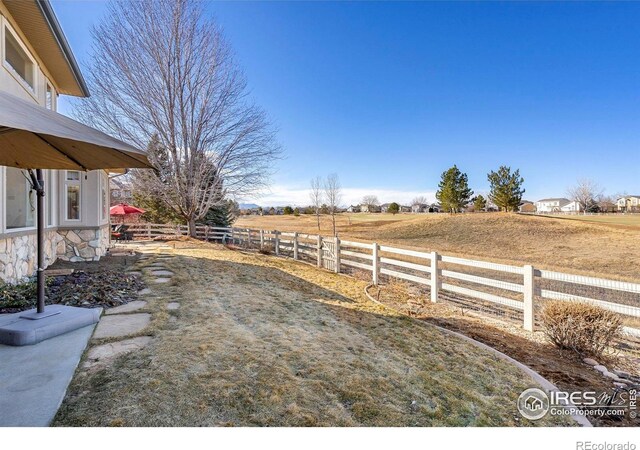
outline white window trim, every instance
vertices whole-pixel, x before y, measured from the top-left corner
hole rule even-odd
[[[2,190],[3,195],[2,200],[3,205],[5,206],[3,210],[3,217],[4,233],[8,234],[13,233],[17,233],[36,230],[37,224],[37,207],[33,213],[34,225],[30,226],[9,228],[7,227],[6,206],[6,201],[5,196],[7,191],[6,186],[7,181],[6,170],[6,166],[3,171]],[[30,196],[32,190],[28,190]],[[24,181],[28,184],[28,179]],[[35,200],[37,201],[37,197]]]
[[[58,199],[57,195],[58,185],[57,179],[59,171],[54,170],[47,170],[45,174],[45,226],[47,228],[53,228],[57,226],[57,211]]]
[[[63,194],[64,198],[64,218],[65,222],[81,222],[82,220],[83,209],[82,198],[83,194],[82,177],[82,172],[77,170],[64,170],[64,190]],[[78,219],[70,219],[68,216],[68,186],[79,186],[79,212]],[[79,180],[68,180],[67,173],[70,172],[79,172]]]
[[[47,90],[50,89],[52,94],[51,100],[52,102],[51,107],[52,105],[51,111],[57,111],[57,92],[55,88],[48,78],[45,78],[44,104],[45,108],[48,109],[47,106]]]
[[[9,22],[3,16],[1,24],[2,28],[2,43],[1,48],[2,66],[25,90],[27,92],[37,101],[38,72],[39,72],[37,63],[16,32]],[[5,49],[6,32],[8,31],[11,33],[13,37],[25,53],[33,65],[33,82],[34,86],[32,87],[24,80],[6,60]]]

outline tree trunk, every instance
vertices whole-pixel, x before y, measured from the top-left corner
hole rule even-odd
[[[320,232],[320,223],[319,212],[320,211],[316,210],[317,224],[318,229]]]
[[[194,218],[189,218],[188,220],[188,224],[189,236],[193,238],[197,238],[196,223]]]

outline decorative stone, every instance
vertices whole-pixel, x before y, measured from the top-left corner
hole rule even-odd
[[[629,386],[627,384],[623,382],[617,381],[618,382],[614,382],[613,385],[618,388],[625,388]]]
[[[176,302],[169,302],[166,306],[168,310],[175,310],[179,309],[180,305],[180,303]]]
[[[155,276],[157,276],[170,277],[174,275],[174,273],[168,270],[155,270],[151,273]]]
[[[169,278],[157,278],[153,281],[156,283],[167,283],[172,280]]]
[[[88,352],[84,367],[89,368],[97,365],[100,366],[106,365],[113,359],[118,356],[142,349],[151,342],[152,338],[149,336],[141,336],[112,343],[100,345],[92,348]]]
[[[608,371],[603,373],[604,376],[612,379],[616,381],[619,381],[620,379],[617,375],[611,372]]]
[[[96,329],[93,338],[108,338],[125,336],[137,333],[141,331],[150,323],[151,315],[147,313],[134,313],[136,314],[113,315],[104,316],[100,321]]]
[[[86,259],[93,259],[94,256],[95,258],[95,249],[91,247],[86,247],[79,250],[80,256]]]
[[[69,259],[72,262],[81,262],[85,259],[79,256],[74,256]]]
[[[622,378],[627,378],[627,379],[631,377],[631,374],[627,372],[621,370],[613,369],[612,372],[618,376]]]
[[[80,238],[82,241],[87,242],[92,240],[96,238],[96,232],[93,230],[82,230],[77,233]]]
[[[120,306],[108,309],[105,311],[105,315],[119,314],[132,312],[140,309],[146,306],[148,302],[140,300],[136,300]]]
[[[151,293],[151,290],[149,288],[145,288],[139,291],[138,290],[138,295],[147,295]]]
[[[82,242],[82,239],[73,231],[69,230],[66,236],[65,235],[66,239],[75,244],[78,244]]]
[[[589,365],[594,366],[598,365],[598,362],[596,360],[589,358],[585,358],[584,357],[583,362]]]
[[[593,368],[598,371],[604,374],[604,373],[608,372],[608,369],[603,365],[595,365]]]
[[[96,248],[100,247],[100,240],[96,239],[89,241],[88,245],[91,247]]]

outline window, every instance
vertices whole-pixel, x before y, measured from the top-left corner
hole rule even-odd
[[[56,95],[54,90],[51,85],[47,82],[46,84],[45,105],[47,109],[55,111],[56,109]]]
[[[78,171],[66,171],[65,180],[65,184],[66,220],[73,221],[80,220],[81,185],[80,172]]]
[[[31,190],[31,186],[26,173],[19,169],[6,167],[6,172],[5,181],[6,229],[13,229],[31,227],[35,226],[36,208],[36,201],[35,192]]]
[[[5,66],[8,66],[12,72],[21,78],[33,92],[35,84],[35,64],[20,44],[9,28],[5,27],[5,40],[4,44],[5,56]]]

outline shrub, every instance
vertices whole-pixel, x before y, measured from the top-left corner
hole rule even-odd
[[[14,285],[0,282],[0,310],[9,309],[26,309],[35,306],[35,302],[37,290],[36,281],[33,279],[27,282]]]
[[[543,329],[548,338],[559,348],[572,350],[583,356],[601,356],[615,338],[620,336],[622,328],[622,320],[617,314],[586,303],[554,300],[546,302],[542,312],[542,321]]]

